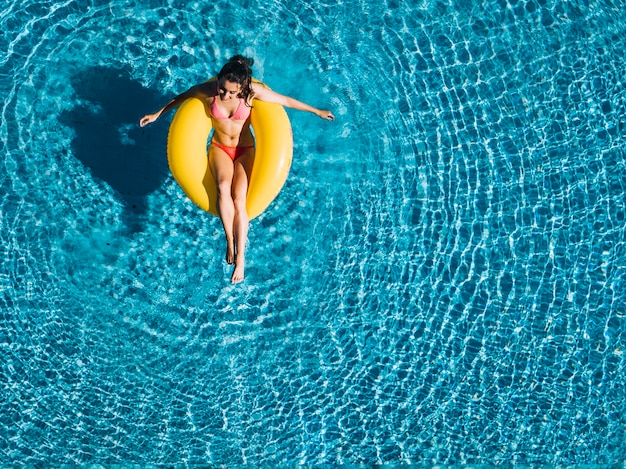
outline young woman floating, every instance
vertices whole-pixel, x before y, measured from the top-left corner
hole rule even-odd
[[[249,222],[246,206],[246,198],[255,155],[254,141],[250,128],[250,114],[255,100],[276,103],[286,107],[309,112],[329,121],[335,120],[332,111],[318,109],[288,96],[282,95],[252,81],[252,59],[237,54],[225,64],[219,73],[216,80],[196,85],[176,97],[155,113],[144,116],[139,122],[142,127],[157,120],[160,116],[183,103],[187,99],[193,97],[204,99],[209,108],[214,131],[208,153],[209,165],[217,187],[217,209],[222,222],[226,238],[226,261],[234,267],[231,279],[231,283],[239,283],[244,279],[245,259],[245,251]]]

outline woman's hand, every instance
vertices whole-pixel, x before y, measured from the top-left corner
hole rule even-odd
[[[332,121],[336,118],[335,117],[331,111],[326,110],[322,110],[317,113],[317,114],[319,117],[327,120]]]
[[[158,114],[148,114],[141,118],[140,122],[140,126],[143,127],[157,120],[158,116]]]

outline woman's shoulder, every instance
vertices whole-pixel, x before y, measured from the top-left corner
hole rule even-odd
[[[259,82],[255,82],[251,83],[252,94],[252,98],[262,100],[267,97],[267,92],[269,88],[263,84]]]
[[[194,86],[195,90],[199,93],[211,98],[217,96],[217,80],[211,80]]]

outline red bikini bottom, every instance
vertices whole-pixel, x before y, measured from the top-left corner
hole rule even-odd
[[[254,145],[243,146],[239,146],[233,147],[220,144],[214,141],[211,141],[211,145],[213,145],[218,148],[222,150],[230,157],[233,162],[242,155],[249,149],[254,148]]]

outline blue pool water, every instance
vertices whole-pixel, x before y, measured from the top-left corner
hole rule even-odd
[[[0,176],[0,464],[200,464],[239,467],[431,464],[624,465],[626,450],[626,220],[625,16],[619,1],[520,0],[462,1],[451,0],[233,1],[14,1],[0,13],[1,161]],[[168,172],[164,147],[170,117],[142,130],[137,120],[189,86],[211,76],[236,52],[255,57],[254,74],[277,90],[336,113],[335,123],[290,110],[295,139],[294,162],[287,184],[270,209],[251,224],[246,282],[231,287],[220,224],[188,202]]]

